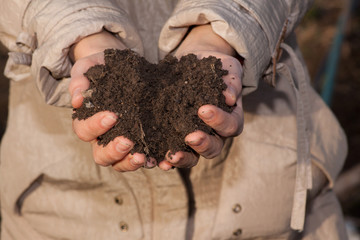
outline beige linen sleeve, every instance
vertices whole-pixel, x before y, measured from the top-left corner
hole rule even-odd
[[[70,96],[68,92],[68,86],[70,79],[70,72],[72,64],[68,55],[70,46],[86,36],[99,32],[103,29],[113,33],[122,40],[127,47],[141,54],[143,51],[142,42],[135,28],[131,22],[126,12],[124,11],[112,1],[97,1],[95,0],[71,1],[32,0],[28,6],[24,14],[22,25],[24,30],[29,35],[35,37],[36,45],[32,53],[31,72],[36,79],[37,85],[46,102],[52,105],[70,107]]]
[[[159,42],[159,48],[163,54],[173,51],[179,45],[186,34],[190,26],[206,24],[210,23],[214,31],[223,38],[245,59],[244,66],[243,93],[248,94],[257,88],[259,79],[263,76],[265,70],[269,67],[273,55],[276,54],[276,45],[280,41],[282,30],[285,24],[287,25],[285,36],[292,32],[294,28],[302,18],[309,6],[311,1],[306,1],[278,0],[274,1],[248,0],[224,1],[214,0],[203,0],[199,1],[187,0],[182,0],[178,4],[173,14],[167,22],[161,32]]]
[[[8,49],[14,49],[16,43],[15,36],[17,36],[21,28],[22,19],[25,11],[30,1],[31,0],[0,0],[0,40],[3,45]]]

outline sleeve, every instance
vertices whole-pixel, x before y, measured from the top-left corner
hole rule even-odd
[[[70,72],[72,64],[68,56],[69,48],[75,43],[84,37],[99,32],[103,29],[105,29],[121,39],[127,47],[142,54],[143,49],[141,40],[133,24],[125,11],[112,1],[85,0],[79,1],[70,1],[32,0],[24,13],[22,25],[23,30],[29,35],[35,37],[35,45],[32,53],[31,70],[32,76],[35,77],[37,85],[46,102],[52,105],[70,107],[70,97],[68,91],[68,85],[70,81]]]
[[[30,1],[30,0],[23,1],[15,0],[0,0],[0,13],[1,11],[0,18],[0,39],[2,44],[8,49],[13,49],[14,38],[18,33],[20,31],[21,27],[22,18],[27,7]]]
[[[310,5],[311,0],[304,1],[288,0],[263,1],[261,0],[236,0],[232,1],[204,0],[199,1],[185,0],[181,0],[178,4],[173,13],[162,30],[159,41],[159,48],[164,54],[172,51],[179,45],[186,34],[190,26],[194,25],[211,24],[213,31],[223,38],[245,59],[244,64],[243,93],[248,94],[257,88],[259,80],[270,65],[272,57],[276,52],[277,43],[281,40],[282,31],[287,24],[285,37],[291,33],[304,15]]]

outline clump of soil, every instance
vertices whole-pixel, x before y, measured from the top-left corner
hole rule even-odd
[[[193,151],[185,144],[184,139],[186,135],[198,129],[209,134],[215,134],[214,130],[201,121],[197,114],[200,106],[208,104],[215,105],[230,113],[233,108],[226,105],[223,91],[227,88],[221,77],[229,73],[222,69],[222,62],[213,56],[199,60],[195,55],[191,54],[184,56],[179,60],[172,56],[168,56],[157,64],[150,63],[144,58],[130,50],[122,50],[106,49],[105,54],[105,65],[97,65],[89,69],[84,75],[90,80],[90,88],[84,93],[85,97],[82,106],[74,111],[72,118],[85,119],[98,112],[106,110],[116,113],[119,119],[115,126],[98,138],[98,144],[106,145],[117,136],[124,136],[131,140],[135,143],[132,152],[144,153],[149,157],[153,157],[159,161],[163,160],[168,149],[173,153],[180,151]]]

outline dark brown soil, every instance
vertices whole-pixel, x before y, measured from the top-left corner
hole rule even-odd
[[[90,88],[85,94],[85,98],[82,106],[74,111],[73,118],[85,119],[100,111],[108,110],[117,113],[119,120],[116,125],[106,133],[98,138],[98,144],[105,145],[118,136],[125,136],[135,143],[132,152],[144,153],[149,157],[153,157],[159,161],[163,160],[168,149],[172,152],[181,151],[193,151],[185,144],[184,139],[186,135],[196,130],[200,130],[210,134],[216,134],[211,128],[202,122],[197,113],[200,106],[208,104],[215,105],[229,112],[233,109],[226,105],[224,96],[222,92],[227,88],[221,77],[226,75],[227,71],[222,69],[221,60],[214,57],[210,57],[199,60],[195,55],[191,54],[183,57],[179,60],[172,56],[168,56],[158,64],[152,64],[131,50],[119,50],[107,49],[105,53],[105,65],[97,65],[89,69],[85,75],[90,81]]]

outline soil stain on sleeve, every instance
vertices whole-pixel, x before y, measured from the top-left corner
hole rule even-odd
[[[222,92],[226,89],[226,85],[221,78],[229,72],[222,69],[221,60],[211,56],[200,60],[195,55],[191,54],[184,56],[179,60],[169,55],[157,64],[150,63],[144,58],[130,50],[124,50],[106,49],[105,54],[105,64],[92,67],[84,74],[90,80],[90,87],[84,94],[85,98],[81,107],[74,110],[73,119],[78,118],[79,120],[86,119],[98,112],[107,110],[116,113],[118,117],[118,121],[114,127],[104,134],[98,137],[98,144],[105,146],[117,136],[124,136],[131,140],[135,143],[132,153],[136,152],[143,153],[160,161],[164,159],[166,153],[169,149],[174,153],[178,151],[193,151],[185,144],[184,140],[186,135],[197,130],[203,131],[209,134],[215,134],[214,130],[205,124],[197,115],[198,110],[202,105],[211,104],[217,106],[228,112],[232,110],[225,102],[225,98]]]

